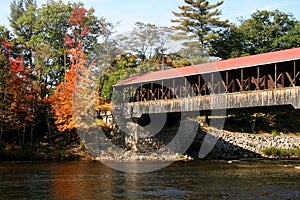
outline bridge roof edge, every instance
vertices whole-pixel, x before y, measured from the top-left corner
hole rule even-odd
[[[195,65],[188,66],[180,68],[173,68],[165,70],[158,71],[145,73],[128,78],[129,79],[121,80],[113,86],[123,86],[127,85],[140,83],[151,82],[168,79],[194,75],[199,74],[203,74],[221,71],[232,70],[234,69],[245,68],[283,62],[300,59],[300,47],[298,48],[288,49],[284,50],[254,55],[236,58],[214,62],[206,63]]]

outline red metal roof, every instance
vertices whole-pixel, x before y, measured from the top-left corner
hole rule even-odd
[[[149,82],[159,80],[168,79],[176,77],[189,76],[189,75],[210,73],[211,72],[222,71],[240,68],[245,68],[249,67],[269,64],[287,61],[293,60],[300,59],[300,48],[289,49],[261,54],[231,59],[214,62],[195,65],[179,68],[174,68],[166,70],[151,72],[138,75],[118,82],[115,86],[127,85],[131,84]]]

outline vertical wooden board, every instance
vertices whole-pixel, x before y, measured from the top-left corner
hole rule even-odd
[[[202,109],[207,110],[211,109],[211,107],[209,99],[206,97],[208,96],[206,96],[203,101],[203,105],[202,103],[203,107],[204,108]]]
[[[259,91],[257,94],[257,99],[256,106],[262,106],[261,101],[262,103],[262,96],[263,92]]]
[[[215,95],[212,100],[215,102],[213,102],[214,104],[214,109],[221,109],[222,107],[222,100],[220,96],[221,95]]]
[[[206,109],[206,97],[202,96],[201,98],[201,102],[200,107],[203,111],[204,110]]]
[[[203,96],[200,106],[202,110],[205,110],[206,106],[206,100]]]
[[[227,105],[228,109],[230,109],[232,105],[231,103],[232,101],[232,95],[228,94],[227,99]]]
[[[274,90],[270,90],[269,92],[268,90],[268,105],[269,107],[272,103],[274,98],[273,91]]]
[[[241,93],[240,95],[240,99],[238,100],[239,104],[239,108],[242,107],[246,107],[250,104],[248,103],[249,101],[249,97],[250,93]]]
[[[232,103],[232,107],[235,108],[239,107],[239,104],[238,106],[239,102],[238,99],[235,93],[233,96]]]
[[[282,90],[278,90],[276,91],[277,97],[277,104],[279,105],[283,105],[284,103],[283,98],[284,100],[283,95],[283,94]]]
[[[223,105],[222,104],[222,100],[220,96],[221,95],[215,95],[214,97],[215,101],[214,99],[215,103],[215,109],[221,109]]]
[[[278,90],[276,91],[274,91],[275,97],[275,103],[274,101],[273,105],[277,104],[275,105],[281,105],[281,98],[278,92]]]
[[[267,99],[267,105],[270,106],[272,99],[272,94],[273,96],[272,91],[273,90],[269,90],[268,92]]]
[[[212,108],[211,106],[212,109],[217,109],[219,102],[217,97],[215,96],[217,95],[211,95],[211,104]]]
[[[295,100],[297,102],[294,104],[298,106],[296,106],[298,110],[299,108],[300,110],[300,88],[299,87],[295,89],[298,91],[296,91]]]
[[[292,104],[291,97],[292,99],[292,91],[288,89],[284,89],[286,90],[283,90],[284,95],[283,99],[284,97],[284,103],[285,105]]]
[[[181,101],[182,100],[178,99],[175,104],[174,107],[175,105],[175,112],[179,112],[177,111],[180,110],[181,106]]]
[[[197,110],[200,110],[201,102],[202,98],[201,100],[201,96],[197,96],[199,97],[196,97],[196,106]]]
[[[300,109],[300,97],[299,92],[300,94],[300,88],[298,87],[296,87],[294,91],[293,100],[293,105],[296,109]]]
[[[256,94],[252,92],[251,95],[250,99],[249,97],[250,103],[250,107],[256,107],[257,97],[257,95]]]

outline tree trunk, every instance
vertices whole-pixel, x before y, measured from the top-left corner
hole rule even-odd
[[[0,144],[2,142],[3,130],[1,125],[0,130]]]
[[[20,147],[22,142],[21,139],[21,132],[19,128],[18,130],[18,142]]]
[[[25,136],[26,130],[26,126],[24,125],[22,137],[22,142],[21,146],[23,146],[25,143]]]
[[[32,150],[33,144],[33,132],[34,128],[32,124],[31,126],[30,135],[30,146]]]
[[[45,121],[46,119],[46,122],[48,130],[48,138],[50,138],[52,133],[51,132],[51,127],[49,119],[50,117],[50,111],[48,107],[47,110],[47,115]]]

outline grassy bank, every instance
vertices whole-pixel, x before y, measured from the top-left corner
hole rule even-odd
[[[294,147],[290,149],[282,149],[274,147],[270,147],[263,150],[263,154],[269,157],[274,158],[300,158],[300,148]]]
[[[68,142],[64,137],[57,137],[47,140],[43,140],[37,141],[33,144],[27,144],[19,145],[16,143],[0,143],[0,161],[35,161],[56,160],[83,160],[92,159],[92,156],[88,152],[78,137],[71,137]]]

